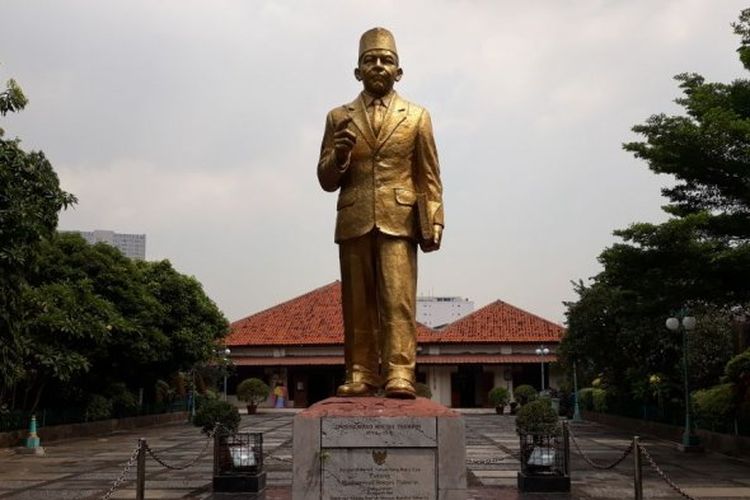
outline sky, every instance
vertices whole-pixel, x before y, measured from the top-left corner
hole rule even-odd
[[[674,179],[653,174],[644,163],[622,149],[622,143],[637,139],[630,129],[656,113],[680,113],[676,73],[698,72],[711,82],[747,78],[735,51],[740,42],[730,26],[746,3],[732,0],[407,1],[225,1],[165,0],[80,1],[2,0],[0,22],[0,80],[17,79],[30,101],[26,111],[0,119],[7,136],[21,138],[26,149],[43,150],[57,171],[63,188],[79,197],[78,206],[61,214],[59,229],[108,229],[124,233],[146,233],[148,260],[169,259],[178,271],[195,276],[230,320],[238,319],[338,279],[338,252],[333,240],[336,195],[322,191],[315,176],[326,111],[352,100],[362,88],[353,76],[360,34],[373,26],[384,26],[394,32],[404,76],[395,89],[404,97],[430,109],[441,163],[446,221],[442,250],[419,256],[419,294],[467,297],[479,307],[499,299],[559,323],[564,323],[564,301],[576,300],[571,281],[586,280],[601,270],[596,256],[617,241],[611,232],[635,222],[664,222],[660,190]]]

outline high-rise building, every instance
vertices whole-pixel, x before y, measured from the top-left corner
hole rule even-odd
[[[474,302],[461,297],[442,297],[422,296],[417,298],[417,321],[431,328],[439,328],[455,321],[473,312],[474,308]]]
[[[108,244],[117,248],[127,257],[139,260],[145,260],[146,234],[128,234],[118,233],[108,230],[81,231],[73,230],[68,232],[80,234],[88,243],[93,244],[102,242]]]

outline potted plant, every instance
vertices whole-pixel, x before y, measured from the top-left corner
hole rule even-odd
[[[489,392],[488,397],[490,404],[495,407],[497,414],[503,414],[505,405],[508,403],[509,397],[509,392],[506,388],[502,387],[495,387]]]
[[[523,433],[534,435],[557,435],[560,430],[560,426],[558,416],[552,407],[548,399],[544,398],[530,402],[523,406],[518,412],[516,419],[516,427],[519,434]]]
[[[528,403],[537,399],[537,392],[535,388],[531,385],[523,384],[514,389],[514,393],[515,399],[521,407]]]
[[[570,480],[567,460],[568,454],[566,437],[562,433],[557,413],[553,408],[548,398],[541,398],[527,403],[519,409],[516,419],[516,429],[520,439],[520,454],[521,470],[518,474],[518,486],[521,491],[534,492],[570,491]]]
[[[512,401],[509,403],[510,409],[510,414],[512,415],[516,415],[518,407],[518,402],[514,401]]]
[[[242,381],[237,388],[237,395],[238,399],[247,403],[247,408],[248,414],[255,414],[257,409],[258,404],[266,400],[270,393],[270,387],[261,380],[257,378],[249,378]]]
[[[240,421],[240,416],[237,408],[228,402],[212,399],[204,399],[200,405],[193,420],[194,425],[202,428],[203,432],[208,435],[212,433],[215,429],[224,434],[237,432]]]
[[[432,399],[432,392],[430,388],[427,384],[417,382],[415,385],[415,389],[417,397],[422,397],[428,399]]]

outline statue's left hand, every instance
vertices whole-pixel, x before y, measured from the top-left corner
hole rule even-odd
[[[433,224],[433,237],[431,241],[422,245],[423,252],[430,252],[435,251],[439,249],[441,244],[443,230],[443,226],[439,224]]]

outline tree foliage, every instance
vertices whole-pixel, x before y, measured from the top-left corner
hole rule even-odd
[[[261,380],[257,378],[249,378],[242,381],[237,387],[237,396],[239,400],[244,401],[251,405],[258,405],[267,399],[271,391],[270,387]]]
[[[32,410],[42,403],[87,406],[98,415],[102,408],[133,405],[137,388],[153,392],[156,379],[172,380],[179,371],[188,370],[211,359],[217,341],[227,333],[228,323],[196,279],[179,273],[167,262],[135,262],[125,257],[116,249],[105,244],[89,245],[78,235],[56,233],[59,211],[76,203],[76,197],[60,189],[58,177],[43,152],[24,152],[18,139],[6,140],[0,128],[0,411],[15,408]],[[0,116],[22,109],[28,102],[19,86],[11,79],[5,91],[0,92]]]
[[[76,197],[60,189],[58,177],[42,152],[24,152],[18,139],[6,139],[0,127],[0,402],[4,396],[4,390],[15,383],[23,372],[20,354],[24,348],[20,334],[19,319],[22,315],[21,304],[25,277],[34,267],[42,241],[54,233],[57,223],[59,211],[75,203]],[[5,91],[0,93],[0,115],[23,109],[27,101],[16,81],[10,80]]]
[[[58,394],[67,399],[84,399],[91,393],[106,394],[119,384],[134,390],[141,388],[152,390],[157,379],[169,380],[178,372],[210,359],[217,341],[227,333],[227,321],[196,280],[176,272],[168,261],[137,262],[127,258],[116,249],[103,243],[90,245],[77,234],[60,234],[44,241],[37,268],[29,277],[24,298],[23,376],[21,385],[28,396],[18,403],[23,407],[32,408],[38,403],[44,388],[54,388],[48,400]],[[72,396],[65,389],[71,385],[85,390]]]
[[[9,112],[14,112],[22,110],[27,105],[28,101],[21,88],[14,79],[9,79],[6,84],[6,90],[0,93],[0,116],[4,116]]]
[[[664,320],[682,310],[698,317],[698,328],[690,334],[689,349],[690,383],[692,388],[708,387],[719,382],[723,367],[731,356],[732,308],[750,304],[750,79],[738,79],[730,83],[711,83],[698,74],[684,73],[676,76],[682,96],[676,100],[684,112],[678,115],[655,114],[633,129],[643,140],[626,143],[623,148],[643,160],[654,173],[671,175],[676,183],[661,190],[668,202],[663,208],[671,217],[663,224],[635,223],[614,233],[622,240],[603,251],[598,258],[604,269],[589,282],[574,284],[578,299],[567,304],[568,334],[560,348],[569,365],[575,360],[584,384],[598,377],[603,379],[614,404],[631,405],[634,401],[648,405],[654,394],[677,400],[681,390],[682,337],[665,329]],[[745,9],[734,27],[742,39],[738,52],[745,69],[750,71],[750,9]],[[658,378],[658,390],[650,383]]]

